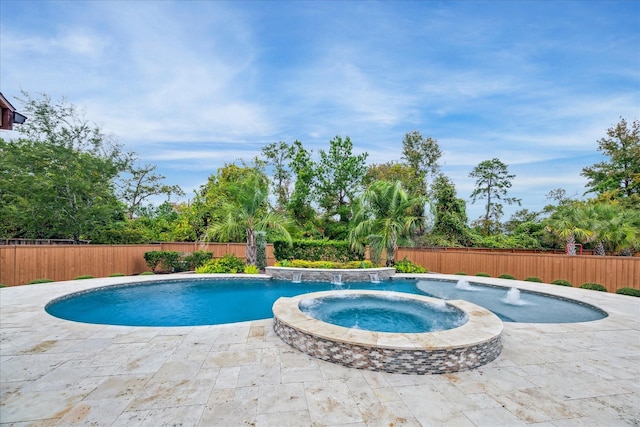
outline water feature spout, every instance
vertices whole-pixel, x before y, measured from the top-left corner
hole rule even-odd
[[[469,282],[464,279],[459,279],[455,287],[460,290],[469,291],[481,291],[481,289],[470,285]]]
[[[505,297],[501,301],[507,304],[511,305],[520,306],[527,305],[527,302],[522,299],[521,296],[520,290],[516,288],[510,288]]]
[[[378,273],[369,273],[370,281],[372,283],[380,283],[379,277]]]
[[[295,283],[301,283],[302,279],[302,273],[300,272],[294,272],[292,278],[292,282]]]
[[[332,279],[331,283],[334,285],[342,285],[342,275],[340,274],[334,274],[333,276],[332,274]]]

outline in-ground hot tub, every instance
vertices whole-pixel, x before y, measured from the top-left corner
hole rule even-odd
[[[475,368],[494,360],[501,352],[502,321],[490,311],[471,303],[462,300],[448,301],[417,295],[383,291],[341,290],[304,294],[290,298],[280,297],[273,305],[275,331],[286,343],[303,352],[317,358],[349,367],[394,373],[411,374],[428,374],[453,372]],[[464,312],[467,320],[461,326],[432,332],[406,333],[402,332],[383,332],[343,327],[316,319],[304,313],[299,307],[312,304],[314,299],[321,302],[326,298],[333,298],[343,296],[353,297],[353,304],[358,304],[358,298],[387,298],[399,305],[409,302],[436,306],[449,305],[451,309]]]

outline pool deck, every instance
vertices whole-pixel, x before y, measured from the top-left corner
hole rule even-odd
[[[423,376],[392,374],[353,369],[317,360],[286,345],[273,331],[273,319],[214,326],[180,327],[130,327],[84,324],[53,318],[43,310],[48,301],[71,292],[117,283],[154,279],[153,275],[61,282],[0,289],[0,426],[349,426],[640,426],[640,298],[527,282],[467,277],[477,283],[491,282],[568,297],[596,305],[610,314],[607,318],[592,322],[561,324],[504,323],[502,353],[496,360],[473,370],[449,374]],[[429,278],[460,278],[429,273]]]

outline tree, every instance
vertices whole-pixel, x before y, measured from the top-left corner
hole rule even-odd
[[[15,141],[0,140],[0,221],[2,234],[8,237],[41,238],[90,239],[92,234],[123,218],[123,207],[115,195],[115,179],[129,164],[132,155],[122,151],[122,147],[83,118],[72,105],[63,100],[55,104],[47,94],[35,99],[23,92],[25,97],[23,109],[29,120],[18,129],[23,137]]]
[[[413,131],[405,134],[402,144],[403,144],[402,158],[406,161],[408,165],[412,167],[416,174],[422,180],[428,180],[429,176],[437,174],[440,168],[438,162],[442,155],[442,153],[436,140],[430,137],[425,139],[418,131]],[[426,195],[428,191],[428,182],[424,182]]]
[[[250,176],[255,174],[261,177],[261,184],[267,187],[264,191],[266,192],[268,188],[268,182],[266,176],[261,168],[260,164],[248,165],[241,160],[240,164],[231,163],[217,169],[216,173],[209,176],[206,184],[202,185],[196,193],[195,199],[191,205],[189,210],[185,212],[190,218],[188,222],[193,227],[195,235],[200,239],[205,239],[207,231],[211,224],[219,222],[222,220],[225,214],[221,209],[221,207],[232,202],[234,197],[232,190],[236,183],[245,180]]]
[[[425,196],[424,189],[424,182],[416,172],[413,167],[407,164],[391,161],[380,164],[373,164],[369,165],[363,179],[363,185],[366,187],[376,181],[400,181],[404,189],[409,195],[418,196]]]
[[[290,163],[295,179],[294,187],[287,206],[287,209],[294,221],[302,228],[309,228],[309,223],[315,218],[315,212],[311,205],[312,190],[315,180],[315,164],[311,159],[310,153],[305,149],[300,141],[295,140],[290,149]]]
[[[360,190],[362,181],[367,168],[365,163],[368,153],[353,155],[353,145],[348,135],[344,140],[338,135],[330,141],[330,148],[328,152],[320,150],[320,160],[317,170],[316,190],[320,207],[324,210],[325,218],[325,226],[330,224],[332,218],[337,216],[341,226],[328,238],[341,238],[341,234],[345,231],[351,215],[350,206],[356,195]]]
[[[291,237],[287,229],[288,222],[285,216],[279,212],[269,212],[268,207],[268,186],[264,175],[259,173],[253,173],[242,179],[231,184],[228,190],[230,195],[221,208],[223,214],[222,218],[210,225],[207,231],[207,236],[224,240],[238,241],[239,240],[246,239],[246,262],[250,265],[256,265],[257,259],[256,232],[265,231],[270,227],[287,240],[291,242]]]
[[[147,200],[149,197],[163,194],[170,198],[172,194],[180,196],[185,195],[179,186],[175,185],[171,186],[161,183],[166,178],[162,175],[154,173],[157,167],[156,165],[145,164],[147,165],[135,167],[128,165],[126,172],[130,175],[122,180],[120,197],[127,204],[127,215],[129,219],[133,219],[136,210],[140,208],[143,201]]]
[[[640,210],[640,121],[636,120],[629,126],[623,117],[617,125],[607,130],[607,137],[601,138],[598,142],[598,150],[608,157],[609,161],[604,161],[588,167],[583,168],[582,175],[588,178],[587,193],[593,192],[599,195],[603,195],[612,200],[618,200],[626,206]]]
[[[281,142],[268,144],[262,148],[262,152],[266,159],[267,164],[273,167],[273,186],[276,196],[276,208],[280,211],[284,211],[289,201],[289,188],[291,181],[292,173],[287,167],[287,162],[296,151],[284,141],[279,141]]]
[[[491,234],[492,229],[496,228],[503,213],[503,206],[499,201],[509,204],[516,204],[520,205],[520,200],[516,198],[506,197],[507,191],[511,186],[514,175],[508,173],[508,166],[495,157],[494,159],[480,162],[472,171],[469,176],[476,179],[475,188],[471,195],[473,204],[479,199],[486,199],[485,214],[478,221],[481,227],[486,235]]]
[[[599,202],[595,201],[588,204],[584,207],[585,215],[589,230],[593,233],[592,240],[596,243],[595,248],[596,255],[602,256],[606,255],[606,250],[615,251],[629,252],[632,247],[636,246],[640,237],[640,212],[634,209],[627,209],[618,203],[604,202]]]
[[[436,241],[442,244],[465,245],[469,243],[469,232],[467,224],[466,206],[464,200],[457,197],[455,187],[452,181],[446,175],[441,174],[434,180],[432,192],[435,201],[434,210],[434,225],[431,231],[431,237],[434,242]]]
[[[575,247],[577,238],[584,242],[589,242],[593,240],[594,236],[587,212],[583,204],[577,203],[572,203],[559,206],[551,216],[545,220],[545,229],[563,240],[566,248],[569,255],[576,255],[576,251]]]
[[[360,196],[357,202],[353,221],[356,225],[349,234],[349,241],[354,248],[363,250],[362,241],[366,239],[370,246],[374,258],[386,250],[386,266],[393,266],[395,262],[395,256],[400,240],[409,239],[419,220],[417,216],[413,215],[416,206],[424,205],[425,201],[422,197],[409,197],[402,187],[401,182],[376,181],[370,185],[366,191]]]

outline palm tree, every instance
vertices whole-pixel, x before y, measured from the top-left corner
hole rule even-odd
[[[420,217],[415,215],[416,208],[424,204],[425,200],[421,197],[409,197],[399,181],[394,182],[384,181],[374,181],[357,200],[355,204],[354,222],[356,225],[349,234],[349,240],[353,248],[364,250],[363,241],[365,240],[370,244],[373,259],[378,258],[382,251],[386,251],[386,266],[393,266],[395,262],[395,255],[400,240],[410,238],[413,231],[420,223]]]
[[[587,242],[591,241],[594,237],[595,233],[591,229],[585,207],[575,203],[559,206],[557,209],[546,221],[546,230],[550,232],[564,240],[566,245],[568,255],[576,255],[576,237],[582,241]]]
[[[631,249],[640,247],[640,211],[626,208],[614,205],[618,207],[618,213],[611,220],[608,229],[613,231],[608,234],[604,234],[604,236],[614,250],[618,250],[625,255],[631,255]]]
[[[230,192],[231,197],[225,203],[222,208],[225,213],[220,220],[212,224],[207,230],[207,237],[230,241],[246,239],[246,263],[252,265],[256,265],[257,256],[256,239],[256,232],[270,228],[290,242],[291,237],[287,229],[289,223],[287,218],[282,213],[269,211],[267,202],[268,194],[268,188],[259,175],[255,172],[231,187]]]

